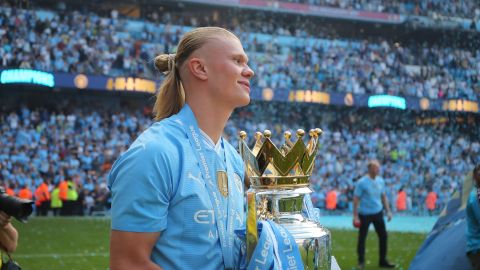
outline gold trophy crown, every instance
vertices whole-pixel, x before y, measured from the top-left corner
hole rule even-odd
[[[268,129],[262,133],[256,131],[255,138],[255,144],[252,150],[249,148],[246,141],[247,135],[245,131],[241,131],[239,145],[240,154],[245,162],[247,175],[250,179],[253,187],[262,187],[270,188],[294,186],[307,186],[309,183],[308,179],[313,169],[316,155],[318,150],[318,142],[319,136],[323,133],[321,129],[318,128],[309,130],[310,139],[306,145],[303,140],[305,134],[304,130],[300,129],[296,131],[297,138],[296,142],[291,142],[291,132],[288,131],[284,132],[285,143],[279,148],[271,141],[271,133]]]

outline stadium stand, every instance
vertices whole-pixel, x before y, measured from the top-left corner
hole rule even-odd
[[[425,48],[418,44],[409,46],[390,42],[381,38],[374,40],[331,39],[322,37],[322,31],[313,35],[301,31],[293,33],[285,27],[273,25],[266,27],[257,22],[245,27],[237,22],[243,19],[227,17],[223,20],[205,19],[205,23],[230,26],[241,38],[252,60],[251,65],[257,73],[253,83],[259,87],[307,89],[331,92],[371,93],[435,98],[459,98],[478,100],[480,90],[480,52],[477,46],[469,49],[437,46]],[[200,19],[190,15],[188,26],[176,24],[185,20],[174,21],[174,17],[164,13],[165,23],[158,25],[144,20],[138,21],[113,17],[100,17],[94,14],[83,15],[77,12],[58,14],[54,11],[15,10],[4,8],[1,12],[1,36],[0,51],[2,68],[15,67],[61,72],[112,75],[134,75],[138,77],[157,78],[153,69],[152,60],[157,53],[172,50],[182,32],[190,26],[201,26]]]
[[[385,1],[381,0],[369,1],[347,0],[281,0],[282,2],[334,7],[345,9],[361,10],[378,12],[382,12],[400,14],[410,14],[428,16],[438,16],[437,14],[445,16],[463,17],[466,18],[480,17],[480,9],[474,1],[461,1],[455,2],[438,0],[408,1]]]
[[[304,16],[291,17],[254,10],[236,10],[223,12],[213,9],[148,9],[135,19],[123,16],[114,10],[93,12],[89,10],[75,11],[53,5],[41,8],[17,9],[4,5],[0,10],[0,69],[17,68],[76,74],[140,77],[158,79],[159,75],[153,68],[152,60],[157,53],[175,51],[174,46],[184,31],[196,26],[217,25],[230,28],[241,38],[256,73],[252,85],[261,88],[271,88],[275,91],[302,89],[332,93],[385,94],[434,99],[466,99],[476,101],[480,100],[480,49],[475,44],[400,42],[393,41],[386,32],[378,36],[341,35],[343,30],[332,26],[337,24]],[[407,195],[407,211],[416,214],[427,214],[426,197],[431,190],[437,194],[436,209],[442,209],[451,193],[463,179],[463,174],[479,161],[480,147],[478,126],[480,122],[477,114],[403,111],[388,109],[364,109],[283,102],[258,101],[236,112],[226,129],[226,135],[234,145],[239,130],[246,130],[249,134],[268,128],[273,130],[279,145],[282,131],[320,127],[325,131],[313,177],[313,200],[316,206],[324,209],[326,194],[335,189],[337,193],[337,210],[350,210],[354,181],[363,175],[366,161],[371,158],[380,158],[393,209],[397,191],[403,188]],[[102,97],[74,92],[63,95],[55,91],[44,91],[28,98],[18,92],[25,90],[8,85],[1,87],[2,95],[10,97],[0,101],[0,181],[18,191],[23,184],[33,189],[46,179],[52,188],[64,179],[75,184],[86,215],[108,209],[108,193],[106,179],[111,164],[128,146],[137,135],[151,123],[150,106],[144,106],[145,95],[127,96],[136,101],[127,106],[125,97],[110,93]],[[473,8],[475,1],[461,1],[447,5],[442,1],[420,1],[419,5],[408,1],[376,1],[374,5],[361,1],[309,1],[288,1],[289,2],[361,10],[431,16],[435,13],[478,19],[480,10]]]
[[[291,106],[287,103],[274,103],[256,102],[236,112],[226,129],[226,136],[235,146],[239,130],[245,130],[249,134],[269,128],[274,131],[276,144],[280,145],[283,131],[320,126],[325,132],[321,139],[320,152],[312,180],[314,190],[313,199],[317,206],[323,209],[326,193],[335,187],[338,191],[338,210],[349,210],[354,181],[365,173],[362,169],[370,158],[379,158],[383,164],[383,174],[386,180],[391,202],[395,202],[395,195],[402,186],[409,198],[408,209],[417,214],[426,214],[425,198],[430,189],[438,193],[437,209],[441,208],[461,180],[464,172],[472,167],[475,162],[479,162],[480,146],[477,132],[468,131],[472,124],[415,125],[415,114],[400,116],[393,110],[386,110],[380,118],[377,112],[354,109],[319,109],[314,105]],[[96,191],[106,192],[106,179],[112,161],[125,150],[136,136],[152,122],[148,109],[144,112],[115,109],[103,109],[99,106],[69,105],[62,108],[49,109],[38,107],[33,109],[23,106],[15,110],[2,110],[0,142],[3,146],[0,156],[1,172],[0,176],[4,184],[18,190],[23,184],[34,188],[45,179],[52,184],[65,180],[74,180],[79,193]]]

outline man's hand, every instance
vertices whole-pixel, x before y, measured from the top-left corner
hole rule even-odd
[[[7,226],[11,221],[11,216],[10,216],[4,212],[2,211],[0,211],[0,228],[3,228]]]
[[[356,215],[354,217],[354,223],[357,223],[357,225],[360,221],[359,217],[360,216]]]
[[[354,215],[354,217],[353,224],[355,228],[360,228],[361,223],[360,222],[359,216],[358,215]]]
[[[387,221],[390,222],[392,218],[392,214],[391,211],[387,211]]]
[[[391,221],[392,217],[392,213],[390,209],[389,203],[385,193],[382,193],[381,197],[382,203],[387,214],[387,220],[388,222]]]

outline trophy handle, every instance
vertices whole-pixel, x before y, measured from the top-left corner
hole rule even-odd
[[[249,190],[247,193],[247,203],[248,207],[247,212],[246,235],[247,260],[247,262],[249,261],[257,244],[258,240],[257,224],[256,209],[256,202],[255,193]]]

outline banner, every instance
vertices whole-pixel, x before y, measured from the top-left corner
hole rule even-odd
[[[35,70],[27,69],[8,69],[6,70],[2,70],[0,74],[0,84],[33,84],[48,87],[54,87],[55,85],[54,79],[54,75],[51,73]]]
[[[4,70],[0,70],[0,85],[21,84],[26,84],[39,85],[51,88],[56,87],[61,88],[80,89],[91,90],[116,91],[141,92],[155,94],[159,85],[158,82],[152,80],[134,77],[124,77],[120,76],[116,77],[101,76],[95,75],[56,73],[57,72],[51,73],[35,70],[25,69],[6,69]]]
[[[419,98],[412,96],[405,97],[389,95],[375,95],[357,94],[337,92],[327,92],[305,89],[269,88],[261,88],[252,84],[251,91],[251,100],[314,103],[324,105],[332,105],[352,107],[391,108],[402,110],[446,111],[479,113],[479,103],[476,101],[460,99],[437,99]],[[14,84],[23,84],[35,86],[40,85],[46,87],[60,89],[78,89],[84,91],[98,91],[133,92],[146,93],[152,95],[156,94],[161,82],[137,77],[125,77],[119,76],[115,77],[81,74],[51,73],[36,70],[22,69],[6,69],[0,71],[0,87],[5,88],[10,87]]]

